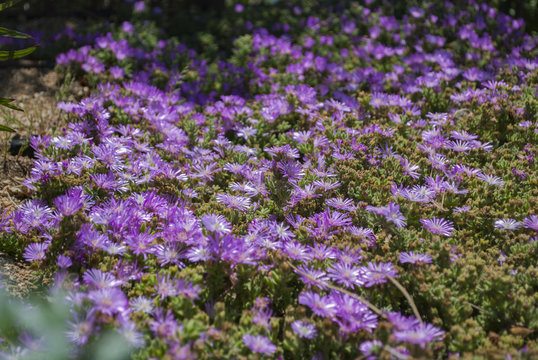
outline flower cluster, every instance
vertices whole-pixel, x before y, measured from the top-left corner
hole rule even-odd
[[[34,137],[31,143],[37,158],[25,183],[35,197],[0,218],[0,229],[20,245],[19,255],[42,272],[55,272],[55,287],[69,290],[64,303],[72,312],[67,336],[79,352],[108,329],[116,329],[133,346],[133,357],[183,359],[265,356],[270,358],[445,357],[477,352],[488,358],[488,348],[512,354],[536,351],[535,338],[517,334],[516,328],[536,328],[534,265],[538,241],[532,241],[538,230],[535,153],[538,149],[537,39],[523,32],[523,23],[483,3],[467,0],[465,6],[427,1],[417,8],[388,7],[389,1],[344,4],[321,12],[300,1],[272,8],[271,17],[258,10],[264,6],[253,4],[229,7],[223,21],[234,20],[233,34],[223,33],[222,55],[208,50],[220,45],[207,43],[201,54],[174,39],[159,39],[160,32],[140,20],[125,24],[97,38],[90,44],[58,56],[57,63],[80,80],[96,83],[86,98],[57,104],[71,119],[62,135]],[[134,4],[135,19],[149,16],[148,1]],[[145,25],[152,36],[140,37],[136,34]]]

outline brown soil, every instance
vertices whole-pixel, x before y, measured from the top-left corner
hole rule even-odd
[[[0,281],[9,294],[20,298],[24,298],[28,297],[41,289],[46,285],[41,277],[34,272],[27,264],[15,261],[6,254],[0,252]],[[44,281],[48,283],[49,279]]]
[[[21,135],[26,136],[34,134],[50,134],[52,127],[60,118],[60,111],[56,107],[56,93],[58,89],[58,79],[55,71],[36,68],[0,68],[0,79],[2,79],[2,89],[0,92],[0,97],[12,98],[15,99],[14,104],[24,110],[24,112],[17,111],[4,108],[0,108],[0,123],[9,126],[15,130]]]
[[[34,134],[52,135],[53,126],[61,121],[60,111],[56,107],[56,94],[58,90],[58,81],[56,73],[50,69],[32,68],[0,68],[0,77],[2,84],[0,92],[0,97],[16,98],[14,104],[22,108],[25,112],[21,112],[0,107],[0,124],[6,125],[14,129],[19,134],[24,137]],[[0,132],[0,213],[5,210],[13,211],[26,199],[31,195],[29,191],[22,183],[29,173],[33,163],[33,159],[22,156],[13,156],[6,152],[12,137],[10,133]],[[10,294],[19,297],[26,297],[43,287],[42,281],[26,263],[16,261],[7,254],[0,252],[0,280]]]
[[[0,162],[0,209],[11,211],[15,209],[20,202],[29,197],[30,193],[28,189],[22,185],[23,180],[27,177],[32,165],[32,159],[25,157],[18,157],[9,155],[4,159],[2,158]]]

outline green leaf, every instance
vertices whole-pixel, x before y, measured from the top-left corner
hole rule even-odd
[[[14,99],[2,98],[0,96],[0,106],[8,107],[8,108],[19,111],[23,111],[24,110],[10,103],[14,101]]]
[[[15,133],[16,131],[9,127],[8,126],[0,125],[0,131],[7,132]]]
[[[7,37],[24,39],[28,39],[32,38],[30,35],[26,34],[13,30],[8,29],[1,27],[0,28],[0,36]]]
[[[21,1],[19,0],[10,0],[12,1],[8,1],[1,3],[0,4],[0,11],[4,10],[10,7],[11,7]]]
[[[36,45],[28,48],[20,50],[8,51],[0,51],[0,61],[15,59],[20,58],[26,56],[31,53],[36,49]]]

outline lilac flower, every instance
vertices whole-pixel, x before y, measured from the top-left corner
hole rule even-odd
[[[197,298],[200,291],[200,287],[195,286],[191,283],[187,282],[182,279],[171,279],[169,273],[165,275],[157,274],[157,283],[155,286],[156,293],[161,296],[161,299],[168,297],[176,296],[181,294],[191,299]]]
[[[410,251],[411,252],[404,252],[400,253],[399,258],[400,263],[421,264],[428,264],[432,262],[432,258],[430,255],[422,254],[417,254]]]
[[[439,234],[445,236],[451,236],[454,230],[453,223],[447,220],[440,218],[433,217],[432,219],[420,219],[420,221],[423,225],[423,227],[429,231],[434,234]]]
[[[336,258],[336,254],[333,248],[326,245],[315,242],[314,245],[309,248],[311,257],[318,260],[323,260],[332,259]]]
[[[525,227],[533,230],[538,231],[538,216],[534,215],[530,215],[530,216],[524,219],[523,222],[523,223]]]
[[[356,206],[353,201],[354,200],[348,199],[343,199],[340,197],[336,198],[332,198],[326,201],[326,205],[331,206],[337,209],[346,211],[351,212],[355,211],[356,210]]]
[[[94,304],[95,310],[99,311],[104,314],[111,316],[116,313],[125,311],[128,307],[128,301],[125,295],[122,291],[117,288],[112,288],[103,288],[95,290],[89,292],[88,297]]]
[[[28,349],[34,352],[41,352],[45,350],[46,350],[45,345],[45,337],[36,338],[26,331],[22,331],[24,332],[18,337],[19,342],[25,346]],[[2,358],[1,354],[0,358]]]
[[[307,291],[300,294],[298,299],[298,303],[309,307],[312,311],[315,314],[322,317],[331,317],[335,315],[337,311],[335,303],[330,296],[321,296],[317,293]]]
[[[525,180],[527,176],[525,172],[525,171],[517,169],[518,168],[512,168],[511,171],[515,176],[521,180]]]
[[[163,275],[157,274],[157,282],[154,289],[158,292],[156,293],[161,296],[161,300],[167,297],[175,296],[178,294],[177,283],[174,279],[170,279],[170,274]]]
[[[201,245],[200,246],[192,247],[188,250],[187,251],[186,255],[185,255],[188,260],[194,263],[196,262],[205,261],[209,260],[211,257],[211,251],[207,246]]]
[[[133,4],[134,9],[134,12],[142,12],[146,9],[146,5],[144,1],[138,1]]]
[[[78,314],[75,314],[74,320],[68,322],[68,326],[69,330],[66,333],[66,337],[73,343],[77,345],[84,345],[88,340],[94,330],[95,314],[92,310],[84,317]]]
[[[21,205],[17,213],[21,215],[20,221],[30,229],[35,228],[50,228],[52,225],[53,217],[52,210],[47,206],[43,205],[38,199],[29,201]],[[18,217],[15,221],[19,222]]]
[[[123,321],[118,331],[132,347],[138,348],[144,346],[145,342],[144,338],[144,334],[136,330],[136,326],[133,322],[129,321]]]
[[[27,246],[23,255],[26,261],[30,262],[35,261],[39,261],[45,259],[46,255],[45,253],[49,245],[48,243],[31,243],[31,244]]]
[[[383,349],[383,343],[378,340],[375,340],[371,341],[366,341],[362,343],[359,347],[359,350],[365,355],[367,360],[373,360],[377,359],[377,356],[379,352]]]
[[[273,311],[269,308],[268,309],[267,304],[255,304],[255,305],[252,309],[252,322],[257,325],[261,326],[267,329],[271,328],[270,327],[270,321],[273,315]]]
[[[117,279],[112,273],[108,272],[103,272],[98,269],[91,269],[86,271],[83,276],[83,280],[84,284],[88,285],[97,289],[116,287],[121,285],[125,282]]]
[[[303,165],[295,160],[291,159],[285,159],[287,160],[277,162],[277,167],[280,171],[283,177],[287,178],[290,183],[297,183],[305,174],[303,167]]]
[[[174,317],[173,313],[168,309],[165,314],[163,308],[159,308],[155,311],[154,320],[150,320],[150,329],[154,334],[155,336],[160,337],[166,338],[174,336],[179,327],[177,322]]]
[[[211,214],[205,214],[201,219],[203,224],[209,231],[218,233],[222,235],[227,234],[231,232],[231,224],[227,221],[225,217],[221,215]]]
[[[315,325],[305,322],[306,321],[297,320],[292,323],[291,326],[295,334],[301,338],[312,339],[316,337],[317,335],[317,331]]]
[[[384,207],[379,207],[367,206],[365,210],[371,211],[379,215],[384,215],[387,221],[394,223],[398,228],[402,228],[406,226],[406,219],[400,211],[400,206],[394,202],[390,202],[388,206]]]
[[[74,214],[84,206],[89,199],[88,196],[84,195],[82,189],[78,188],[74,188],[69,190],[67,194],[58,197],[54,200],[54,204],[60,213],[64,216],[69,216]]]
[[[351,226],[347,228],[347,232],[348,231],[355,236],[359,237],[361,239],[368,241],[369,245],[371,246],[375,246],[375,235],[372,229],[367,228],[352,226]]]
[[[217,202],[225,205],[239,210],[244,211],[248,210],[251,206],[251,200],[246,197],[224,193],[225,194],[217,194],[216,197]]]
[[[291,241],[295,236],[295,234],[290,230],[288,226],[282,223],[272,222],[269,227],[274,236],[280,240],[285,241]]]
[[[310,255],[307,247],[301,244],[297,241],[293,241],[295,242],[289,242],[284,245],[284,251],[291,259],[305,261],[310,259],[312,255]]]
[[[72,266],[72,261],[70,257],[65,255],[62,255],[62,254],[58,256],[57,260],[57,264],[60,269],[66,269]]]
[[[389,312],[386,314],[388,319],[394,326],[396,330],[403,331],[408,330],[416,327],[420,325],[420,321],[413,316],[408,316],[410,317],[405,316],[398,312]]]
[[[149,299],[143,296],[140,296],[130,301],[130,307],[133,311],[137,312],[148,313],[152,313],[153,311],[153,302]]]
[[[343,334],[347,334],[354,333],[362,329],[366,330],[370,332],[377,327],[377,315],[370,311],[367,306],[350,295],[338,292],[333,292],[331,295],[334,301],[337,305],[337,317],[336,321],[340,326],[340,332]]]
[[[411,176],[414,179],[418,179],[420,175],[420,169],[419,165],[411,164],[407,159],[403,158],[400,161],[400,162],[404,170],[404,174]]]
[[[360,269],[352,265],[345,263],[338,262],[332,265],[328,270],[330,278],[339,284],[352,289],[363,284],[364,283]]]
[[[452,210],[456,213],[462,213],[466,212],[470,210],[470,207],[469,206],[465,206],[463,207],[456,207]]]
[[[396,340],[400,341],[404,341],[419,345],[420,347],[424,348],[427,343],[441,339],[445,332],[437,328],[430,324],[421,323],[417,326],[412,328],[413,329],[398,330],[393,333]]]
[[[360,248],[356,248],[348,246],[345,246],[344,248],[339,251],[337,251],[337,256],[339,260],[343,263],[348,264],[355,264],[357,263],[365,257],[361,256],[362,252]]]
[[[522,223],[513,219],[499,219],[495,221],[494,226],[496,228],[498,228],[504,230],[515,230],[519,228],[522,224]]]
[[[385,263],[381,262],[376,264],[369,261],[367,267],[362,267],[364,274],[365,286],[370,287],[379,284],[386,283],[388,277],[386,276],[397,277],[397,272],[391,263]]]
[[[159,244],[154,247],[154,253],[160,265],[163,266],[167,264],[172,264],[176,265],[180,268],[183,268],[185,265],[179,260],[184,256],[185,250],[181,244],[175,243],[167,243],[165,244]]]
[[[192,168],[191,177],[195,178],[199,178],[203,180],[204,181],[213,181],[213,176],[211,175],[217,172],[221,170],[217,169],[216,170],[217,163],[213,163],[209,165],[208,165],[197,163]]]
[[[127,235],[125,240],[125,244],[128,245],[133,254],[138,255],[142,255],[145,259],[148,254],[154,252],[152,245],[151,245],[157,236],[148,232],[140,233],[139,234],[137,230],[133,233]]]
[[[255,336],[250,334],[243,335],[243,344],[252,351],[258,353],[262,354],[271,355],[276,352],[277,348],[267,337],[259,335]]]
[[[476,176],[481,180],[487,183],[487,184],[501,187],[504,186],[504,182],[501,178],[491,175],[484,174],[480,174]]]

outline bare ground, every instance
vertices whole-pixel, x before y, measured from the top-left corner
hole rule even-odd
[[[6,125],[17,131],[21,136],[25,137],[35,134],[52,135],[52,129],[61,122],[60,112],[56,107],[56,95],[59,85],[56,73],[52,69],[32,68],[0,68],[1,89],[0,96],[16,99],[14,104],[22,108],[24,112],[15,111],[4,108],[0,108],[0,124]],[[28,189],[22,185],[32,166],[33,159],[22,156],[13,156],[6,152],[13,134],[0,133],[1,142],[0,171],[0,212],[15,210],[19,204],[30,196]],[[16,261],[6,254],[0,251],[0,280],[10,294],[19,297],[26,297],[43,286],[43,279],[37,276],[27,263]]]

